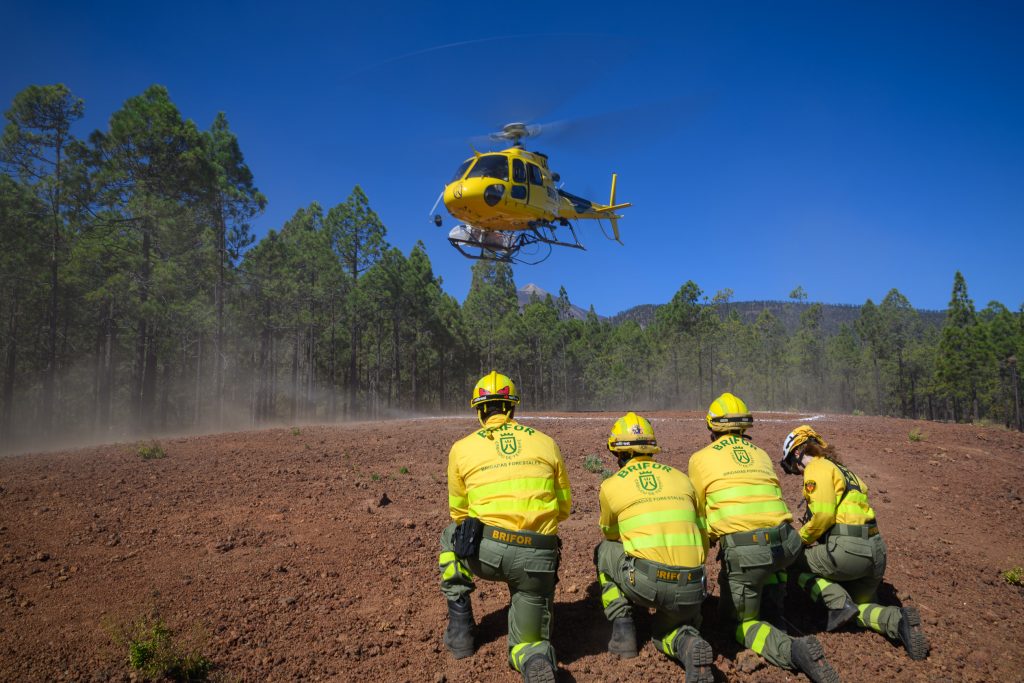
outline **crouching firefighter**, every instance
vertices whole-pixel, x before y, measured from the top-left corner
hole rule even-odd
[[[787,578],[785,570],[802,554],[801,538],[791,525],[792,516],[784,500],[771,458],[745,435],[753,424],[752,416],[744,401],[727,392],[712,403],[705,418],[712,443],[690,456],[688,473],[695,490],[699,512],[707,519],[709,543],[719,542],[721,567],[718,583],[721,591],[720,606],[725,620],[736,624],[736,640],[778,667],[802,671],[814,682],[835,683],[840,679],[827,661],[820,642],[813,636],[793,638],[776,626],[760,618],[762,595],[785,585]]]
[[[568,517],[571,506],[570,484],[557,443],[537,429],[521,425],[512,418],[519,399],[511,378],[493,371],[477,382],[469,405],[476,408],[481,428],[452,445],[448,463],[448,499],[452,523],[442,532],[439,564],[442,591],[448,601],[448,623],[443,642],[457,660],[474,654],[474,624],[469,594],[474,590],[474,577],[507,583],[511,594],[508,622],[508,662],[529,683],[547,683],[555,681],[556,659],[550,639],[559,556],[558,523]]]
[[[881,633],[902,644],[911,659],[920,660],[927,656],[929,648],[918,611],[912,607],[900,608],[876,604],[877,590],[886,569],[887,550],[868,499],[868,488],[864,481],[842,464],[833,447],[809,426],[803,425],[789,434],[784,441],[781,465],[786,473],[804,476],[803,494],[808,508],[800,535],[807,547],[802,558],[794,567],[798,573],[797,582],[815,602],[823,603],[827,610],[826,631],[838,630],[855,619],[859,626]]]
[[[619,471],[603,481],[600,490],[600,527],[606,539],[594,551],[605,616],[612,622],[612,636],[608,646],[610,652],[624,658],[636,657],[638,652],[633,614],[634,605],[655,609],[651,632],[655,648],[684,665],[687,683],[710,683],[713,679],[711,646],[700,637],[701,606],[706,596],[704,565],[708,545],[703,522],[697,511],[694,489],[687,476],[678,469],[655,461],[652,456],[660,452],[652,426],[644,417],[629,412],[613,425],[606,447],[618,458]]]

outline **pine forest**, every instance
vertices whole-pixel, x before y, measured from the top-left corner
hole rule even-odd
[[[1024,310],[993,301],[978,309],[960,272],[953,274],[949,305],[939,323],[927,319],[895,288],[879,302],[866,301],[849,321],[827,330],[822,309],[799,287],[790,295],[800,320],[789,327],[766,307],[752,319],[735,310],[730,289],[708,295],[693,281],[680,282],[675,296],[642,319],[573,315],[567,291],[520,305],[510,265],[474,261],[470,291],[461,303],[445,292],[422,242],[406,253],[388,244],[387,230],[358,185],[340,205],[298,207],[288,221],[256,241],[249,225],[267,203],[223,113],[204,131],[182,116],[164,87],[152,86],[110,116],[108,128],[79,139],[72,132],[86,105],[61,84],[22,90],[6,112],[0,153],[0,445],[5,448],[49,433],[96,437],[394,416],[468,413],[468,391],[482,373],[495,368],[513,376],[523,397],[523,410],[703,409],[714,396],[727,389],[743,397],[753,410],[825,411],[992,423],[1024,430],[1018,359],[1024,349]]]

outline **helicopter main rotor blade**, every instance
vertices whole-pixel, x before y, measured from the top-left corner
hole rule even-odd
[[[563,119],[537,125],[545,141],[560,147],[582,144],[589,146],[596,144],[616,146],[658,141],[697,118],[709,106],[711,98],[677,97],[669,99],[658,100],[591,116]]]

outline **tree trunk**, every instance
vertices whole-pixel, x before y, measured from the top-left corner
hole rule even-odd
[[[173,387],[172,374],[172,365],[168,358],[162,365],[162,370],[160,412],[160,427],[161,431],[166,431],[168,427],[168,416],[170,405],[170,395]]]
[[[300,337],[299,330],[295,329],[293,340],[292,365],[291,398],[290,417],[291,422],[296,419],[297,411],[297,404],[299,393],[299,365]]]
[[[216,333],[214,343],[214,417],[215,423],[219,428],[222,424],[223,415],[224,373],[223,363],[224,345],[224,299],[226,248],[226,226],[223,214],[223,208],[218,198],[217,206],[218,218],[217,252],[218,264],[214,295],[215,299]]]
[[[151,236],[148,226],[143,226],[142,261],[140,272],[140,286],[139,301],[142,311],[138,323],[135,352],[136,374],[133,390],[133,409],[136,430],[143,431],[150,427],[151,409],[150,409],[152,398],[147,392],[151,371],[147,368],[149,332],[149,322],[146,316],[145,309],[149,297]]]
[[[11,310],[9,324],[9,335],[6,353],[5,370],[2,393],[3,407],[0,413],[0,442],[12,443],[11,430],[13,406],[13,397],[17,365],[17,344],[18,334],[17,297],[11,303]]]
[[[1020,383],[1017,372],[1016,364],[1015,362],[1010,365],[1011,371],[1011,376],[1014,394],[1015,418],[1016,428],[1020,431],[1024,431],[1024,417],[1022,409],[1020,387]]]
[[[392,335],[393,351],[392,384],[394,388],[395,398],[395,407],[401,408],[402,389],[401,389],[400,329],[401,321],[398,315],[392,317]],[[391,400],[391,391],[389,391],[388,404],[389,408],[392,407]],[[396,310],[399,303],[395,302]]]
[[[874,380],[875,390],[875,415],[882,415],[882,399],[880,369],[877,356],[873,354],[872,357]]]
[[[199,426],[202,414],[202,364],[203,354],[202,335],[199,335],[197,341],[197,349],[195,365],[194,388],[194,406],[192,422],[193,426]],[[219,426],[219,414],[215,405],[215,417]],[[219,402],[219,397],[215,394],[214,398],[215,404]]]
[[[103,358],[103,366],[98,400],[99,408],[99,427],[103,435],[109,433],[111,424],[113,386],[114,380],[114,351],[116,330],[113,319],[114,309],[113,302],[108,302],[103,322],[103,335],[104,339]]]
[[[330,307],[330,332],[328,368],[330,390],[329,405],[329,420],[333,421],[337,417],[336,402],[337,376],[336,371],[336,358],[337,354],[336,343],[336,318],[335,299],[332,293]]]
[[[351,327],[351,342],[348,377],[348,397],[347,412],[350,417],[354,416],[356,409],[357,385],[358,381],[357,370],[357,358],[359,338],[359,333],[357,321],[353,320]]]

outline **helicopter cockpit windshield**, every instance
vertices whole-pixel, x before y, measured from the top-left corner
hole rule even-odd
[[[505,155],[497,154],[487,154],[479,157],[467,176],[467,178],[480,177],[485,177],[492,178],[504,181],[508,181],[509,177],[509,170],[508,159]]]
[[[450,182],[455,182],[462,179],[466,171],[473,161],[473,159],[468,159],[460,165],[452,178]]]

